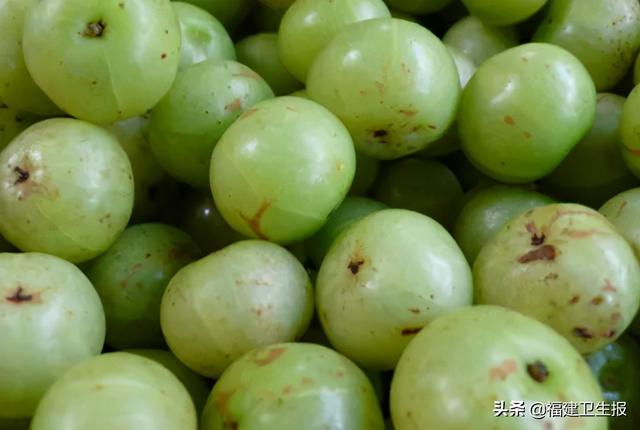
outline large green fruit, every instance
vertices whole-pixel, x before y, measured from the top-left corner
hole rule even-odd
[[[286,11],[278,30],[278,44],[280,56],[285,67],[301,82],[306,82],[309,71],[316,57],[337,34],[350,25],[357,22],[378,18],[387,18],[391,16],[387,7],[382,0],[343,0],[329,1],[307,0],[298,0]]]
[[[631,322],[640,304],[640,266],[630,246],[605,217],[590,208],[573,204],[553,204],[530,210],[507,223],[481,251],[474,264],[475,299],[477,303],[501,305],[533,317],[547,324],[564,336],[582,353],[594,352],[619,337]]]
[[[125,352],[116,352],[102,355],[83,362],[70,369],[52,385],[39,405],[31,425],[32,430],[88,429],[99,430],[131,429],[142,430],[197,430],[196,411],[189,394],[177,377],[161,364],[151,359]]]
[[[74,117],[100,124],[105,124],[141,115],[154,106],[169,89],[176,75],[180,59],[181,35],[178,21],[170,0],[38,0],[28,11],[25,18],[23,40],[24,57],[28,71],[36,82],[55,104]]]
[[[599,210],[616,228],[632,246],[639,260],[640,258],[640,221],[640,188],[634,188],[621,193],[615,196],[605,203]]]
[[[349,133],[336,117],[320,105],[301,97],[281,97],[259,103],[245,113],[227,130],[214,149],[210,172],[211,187],[216,205],[229,225],[244,235],[284,244],[290,244],[306,239],[320,229],[333,209],[337,207],[346,195],[354,178],[355,164],[355,153]]]
[[[454,229],[454,237],[470,263],[474,262],[481,249],[508,221],[530,209],[554,203],[553,199],[537,192],[522,188],[499,185],[495,185],[482,190],[469,192],[473,194],[465,204],[457,218]]]
[[[579,404],[574,417],[562,416],[551,417],[548,411],[542,419],[533,418],[532,413],[552,402],[587,402],[596,403],[603,400],[601,391],[587,364],[573,347],[556,332],[531,318],[497,306],[473,306],[444,315],[425,327],[408,346],[398,364],[391,386],[391,413],[396,430],[436,429],[459,430],[528,430],[551,429],[607,430],[606,417],[577,417],[585,412],[585,407]],[[497,415],[501,401],[508,410],[513,402],[522,402],[522,416]]]
[[[0,257],[0,346],[2,358],[0,362],[0,420],[25,418],[31,416],[41,398],[50,385],[66,370],[77,363],[99,354],[102,349],[105,337],[105,317],[99,298],[90,282],[80,270],[71,264],[56,257],[35,253],[16,254],[2,253]]]
[[[199,248],[186,233],[172,226],[156,223],[158,224],[140,224],[129,227],[106,252],[90,262],[85,272],[94,285],[104,305],[107,325],[107,343],[115,349],[161,347],[165,344],[160,325],[160,303],[166,286],[177,271],[200,256]]]
[[[307,91],[310,98],[322,104],[338,116],[350,131],[357,149],[366,155],[381,159],[396,159],[424,149],[444,135],[454,120],[459,99],[460,83],[455,63],[443,43],[427,29],[412,22],[391,18],[379,18],[353,24],[337,35],[317,57],[310,70],[307,82]]]
[[[480,66],[464,90],[458,118],[459,133],[464,153],[482,172],[502,182],[515,183],[524,183],[540,179],[553,171],[591,128],[596,113],[596,93],[592,80],[583,65],[572,55],[564,49],[551,45],[538,43],[521,45],[498,54]]]
[[[395,366],[404,348],[420,330],[438,316],[455,308],[471,305],[473,292],[470,268],[458,246],[446,230],[432,219],[415,212],[399,209],[387,209],[373,213],[358,221],[336,239],[322,263],[317,279],[316,294],[318,315],[327,336],[336,349],[364,367],[374,370],[390,370]]]
[[[305,332],[313,313],[313,293],[309,278],[304,268],[293,255],[280,246],[264,241],[247,240],[233,244],[183,268],[172,278],[164,294],[161,306],[161,326],[167,342],[172,351],[183,363],[204,376],[217,377],[235,360],[253,348],[281,342],[293,341]]]
[[[331,349],[319,345],[300,343],[285,343],[265,347],[249,352],[229,367],[216,384],[207,403],[202,420],[202,430],[226,430],[231,429],[254,430],[314,430],[337,429],[360,430],[384,430],[383,419],[373,387],[365,374],[354,364]]]
[[[149,137],[152,150],[161,166],[174,177],[196,188],[209,188],[209,166],[213,149],[223,134],[240,115],[259,102],[273,97],[273,92],[266,82],[250,68],[234,61],[223,61],[209,60],[185,67],[179,73],[170,90],[152,110],[149,128]]]
[[[552,0],[541,25],[534,36],[534,41],[551,43],[563,47],[572,53],[584,64],[591,75],[598,90],[603,91],[611,89],[621,80],[632,65],[640,45],[640,5],[637,0]]]
[[[79,120],[67,118],[57,118],[36,123],[22,133],[0,153],[0,232],[11,242],[23,251],[43,252],[61,257],[73,262],[87,261],[105,251],[125,229],[131,215],[134,199],[134,189],[131,164],[115,136],[102,128]]]
[[[623,97],[608,93],[598,94],[595,121],[589,133],[575,146],[571,152],[553,172],[544,180],[543,189],[557,198],[587,205],[596,208],[615,195],[636,185],[638,181],[627,168],[622,156],[620,140],[618,132],[621,114],[625,101]]]

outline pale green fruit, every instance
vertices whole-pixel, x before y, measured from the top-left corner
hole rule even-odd
[[[530,210],[507,223],[480,252],[474,264],[475,299],[477,303],[504,306],[533,317],[547,324],[564,336],[582,353],[591,353],[614,341],[627,327],[640,307],[640,266],[630,246],[607,219],[596,211],[581,205],[569,204],[553,204]]]

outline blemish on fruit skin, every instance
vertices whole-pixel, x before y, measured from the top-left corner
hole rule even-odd
[[[532,363],[527,365],[527,372],[531,378],[537,382],[542,383],[549,377],[549,371],[545,364],[539,360]]]
[[[17,304],[21,304],[27,302],[34,302],[34,294],[25,294],[23,286],[18,286],[15,290],[11,295],[5,297],[5,300],[11,303]]]
[[[354,275],[358,274],[360,269],[363,264],[364,266],[364,260],[359,259],[359,260],[354,261],[350,261],[348,265],[348,268],[351,272]]]
[[[226,104],[224,108],[225,112],[239,110],[242,106],[242,100],[241,98],[237,98],[232,101]]]
[[[556,255],[556,251],[554,246],[550,245],[544,245],[532,250],[518,258],[518,262],[522,264],[526,264],[531,262],[540,261],[551,261],[555,260]]]
[[[29,179],[30,175],[28,171],[25,170],[18,166],[14,167],[14,171],[17,175],[17,179],[15,180],[14,185],[16,185],[25,182]]]
[[[610,281],[611,280],[605,279],[605,286],[601,289],[604,291],[613,292],[617,292],[617,290]]]
[[[167,54],[166,53],[162,53],[161,55],[161,59],[165,59],[167,58]]]
[[[310,385],[314,383],[314,380],[310,378],[304,377],[301,379],[301,383],[304,385]]]
[[[618,217],[622,214],[621,213],[628,204],[628,203],[626,200],[622,202],[619,208],[616,216]]]
[[[269,240],[262,230],[261,226],[261,222],[267,210],[271,207],[272,203],[267,201],[264,201],[253,216],[250,218],[241,213],[239,214],[242,218],[257,237],[263,240]]]
[[[407,109],[399,109],[398,112],[399,113],[405,116],[410,117],[414,117],[418,112],[419,111]]]
[[[604,301],[603,297],[599,296],[597,296],[593,298],[590,303],[594,305],[600,305]]]
[[[294,389],[295,388],[291,385],[288,385],[284,387],[282,391],[283,394],[286,395],[293,393]]]
[[[83,33],[81,33],[83,36],[91,38],[97,38],[103,35],[106,28],[106,24],[101,20],[97,20],[99,21],[92,22],[87,25]]]
[[[265,357],[261,358],[254,358],[253,361],[256,365],[262,367],[270,364],[276,360],[285,352],[287,348],[277,347],[276,348],[272,348],[268,350]]]
[[[383,138],[387,136],[388,134],[388,132],[387,131],[383,129],[378,129],[380,130],[375,130],[373,133],[373,137],[376,138]]]
[[[258,111],[258,109],[252,108],[247,110],[241,115],[240,119],[244,119],[252,115]]]
[[[402,329],[401,334],[403,336],[410,336],[414,335],[418,333],[422,330],[423,327],[412,327],[408,328]]]
[[[258,75],[258,74],[252,71],[248,70],[246,70],[239,72],[232,75],[234,77],[241,77],[259,80],[263,79]]]
[[[579,295],[575,295],[570,299],[569,303],[573,305],[574,304],[578,303],[579,299],[580,301],[580,297]]]
[[[589,340],[587,339],[592,339],[594,336],[592,332],[588,329],[584,327],[575,327],[572,332],[574,336],[584,339]]]
[[[504,380],[510,375],[517,371],[517,364],[515,360],[511,359],[507,359],[501,364],[490,369],[490,381],[500,380]]]
[[[420,314],[420,309],[416,308],[410,308],[409,311],[410,312],[414,314]]]
[[[230,429],[235,430],[238,428],[238,423],[232,415],[229,409],[229,403],[231,398],[235,393],[235,389],[227,392],[221,392],[216,396],[215,401],[217,408],[221,415],[225,426]]]
[[[606,332],[602,335],[602,337],[607,338],[611,338],[615,336],[616,332],[616,331],[612,329]]]
[[[516,124],[516,123],[513,117],[509,115],[505,115],[503,119],[505,123],[512,126]]]

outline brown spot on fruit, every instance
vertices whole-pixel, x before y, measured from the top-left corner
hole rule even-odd
[[[415,110],[405,109],[399,109],[398,112],[403,115],[408,117],[412,117],[416,115],[419,112]]]
[[[374,131],[373,132],[373,137],[378,139],[386,137],[388,135],[388,131],[387,131],[383,129],[379,129]]]
[[[428,124],[427,126],[429,129],[436,130],[437,128],[438,127],[432,124]]]
[[[615,323],[619,321],[621,318],[622,317],[620,313],[618,312],[614,312],[611,316],[611,321]]]
[[[261,226],[261,222],[266,212],[271,206],[271,202],[264,201],[261,205],[256,212],[253,217],[250,218],[241,213],[240,215],[257,237],[264,240],[269,240],[262,230]]]
[[[11,295],[5,297],[5,300],[11,303],[19,304],[27,302],[32,302],[34,299],[34,295],[25,293],[23,287],[18,286],[15,290]]]
[[[223,419],[224,425],[229,429],[236,430],[238,426],[237,422],[231,413],[229,406],[230,401],[236,390],[230,390],[232,391],[219,392],[215,398],[215,403],[219,412]]]
[[[304,377],[301,379],[301,383],[304,385],[310,385],[314,383],[314,380],[310,378],[306,377]]]
[[[336,371],[338,372],[335,372],[335,376],[337,379],[341,379],[344,378],[345,375],[344,372],[340,371]]]
[[[354,275],[358,274],[361,266],[364,264],[364,260],[358,260],[354,261],[350,261],[348,265],[348,268],[351,272]]]
[[[538,247],[519,257],[518,260],[520,263],[525,264],[532,262],[539,261],[551,261],[555,260],[556,256],[556,251],[554,246],[550,245],[543,245]]]
[[[167,58],[167,54],[166,53],[162,53],[161,55],[161,59],[165,59]]]
[[[516,124],[516,123],[513,117],[508,115],[505,115],[503,119],[505,123],[512,126]]]
[[[261,358],[256,358],[252,361],[258,366],[262,367],[270,364],[276,360],[285,352],[287,348],[277,347],[276,348],[272,348],[268,350],[265,356]]]
[[[530,139],[532,136],[533,135],[529,132],[525,131],[524,133],[523,131],[523,134],[525,138],[526,139]]]
[[[385,86],[382,82],[376,81],[375,80],[375,84],[380,96],[383,97],[385,92]]]
[[[616,332],[616,331],[612,329],[604,333],[602,336],[606,338],[611,338],[615,336]]]
[[[628,202],[627,201],[623,201],[620,206],[617,213],[617,216],[620,216],[621,213],[628,204]]]
[[[224,109],[228,112],[229,111],[234,111],[240,109],[242,106],[242,102],[241,98],[237,98],[232,101],[226,104]]]
[[[423,327],[412,327],[408,328],[402,329],[401,334],[403,336],[410,336],[414,335],[418,333],[422,330]]]
[[[592,332],[588,329],[584,327],[577,327],[573,329],[573,335],[580,338],[588,340],[588,339],[592,339],[594,336]]]
[[[420,314],[420,309],[416,308],[411,308],[408,310],[412,313],[416,314]]]
[[[99,21],[90,22],[86,27],[82,34],[83,36],[91,38],[97,38],[103,35],[106,28],[106,24],[101,20],[97,20]]]
[[[97,384],[94,386],[94,390],[96,391],[100,391],[104,389],[105,387],[101,384]]]
[[[532,363],[527,365],[527,372],[531,378],[537,382],[542,383],[549,377],[549,370],[543,362],[537,360]]]
[[[14,167],[14,171],[17,175],[17,177],[14,183],[14,185],[16,185],[25,182],[29,179],[30,175],[28,171],[25,170],[18,166]]]
[[[282,391],[283,394],[286,395],[293,393],[294,389],[295,388],[291,385],[288,385],[284,387]]]
[[[595,296],[591,301],[591,304],[596,305],[600,305],[604,301],[603,297],[599,296]]]
[[[544,277],[544,281],[555,280],[559,278],[559,275],[556,273],[550,273]]]
[[[511,359],[507,359],[501,364],[490,369],[490,380],[494,381],[499,379],[500,380],[504,380],[510,375],[514,373],[517,369],[517,364],[515,360]]]
[[[263,79],[258,75],[258,74],[250,70],[243,70],[242,72],[236,73],[231,76],[236,77],[241,77],[259,80]]]
[[[601,289],[604,291],[613,292],[617,292],[617,290],[613,285],[608,279],[605,279],[605,286]]]
[[[595,230],[577,230],[563,229],[561,233],[572,238],[585,238],[598,234],[607,234],[609,233],[601,231]]]
[[[572,297],[569,302],[570,304],[574,304],[578,303],[579,299],[580,301],[580,296],[578,295],[576,295]]]

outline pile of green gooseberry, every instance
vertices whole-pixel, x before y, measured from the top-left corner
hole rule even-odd
[[[0,0],[0,430],[637,430],[640,426],[640,111],[640,10],[636,0]]]

